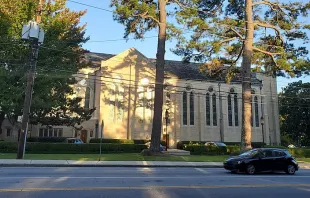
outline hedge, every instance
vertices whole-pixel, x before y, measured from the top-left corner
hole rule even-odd
[[[138,140],[122,139],[102,139],[102,143],[111,143],[126,144],[144,144],[148,142],[147,140]],[[89,143],[100,143],[100,138],[92,138]]]
[[[219,147],[211,146],[213,147],[201,145],[183,145],[185,146],[185,150],[190,151],[192,155],[221,155],[225,154],[232,155],[239,155],[240,153],[240,147],[238,146],[227,146],[227,150],[222,150],[226,148],[224,147]],[[308,148],[298,148],[288,149],[282,146],[264,146],[267,148],[274,148],[287,149],[293,157],[300,158],[310,158],[310,149]]]
[[[26,148],[26,153],[39,154],[92,154],[99,153],[100,144],[80,144],[58,143],[41,143],[35,142],[37,143],[27,143]],[[146,145],[142,144],[108,144],[104,143],[106,144],[102,144],[102,153],[138,153],[145,149],[146,149]],[[18,147],[17,143],[11,142],[0,142],[0,152],[5,153],[13,153],[17,152]]]
[[[110,143],[127,144],[144,144],[148,142],[150,142],[150,140],[138,140],[122,139],[102,139],[102,143]],[[100,138],[92,138],[89,143],[100,143]],[[165,141],[161,141],[161,145],[164,146],[166,146],[166,142]]]
[[[201,145],[184,145],[184,150],[189,151],[190,151],[191,154],[196,155],[222,155],[227,154],[227,150],[226,147],[207,146]]]
[[[177,144],[177,149],[184,149],[184,145],[187,145],[191,143],[196,144],[204,145],[207,141],[202,141],[204,142],[198,141],[179,141]],[[265,143],[261,142],[253,142],[251,143],[253,148],[260,148],[264,147]],[[228,146],[240,146],[240,142],[223,142]]]
[[[28,139],[27,137],[27,142],[38,142],[53,143],[58,143],[65,142],[67,138],[65,137],[29,137]]]

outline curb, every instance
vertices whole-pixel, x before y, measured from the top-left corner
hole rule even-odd
[[[80,164],[0,164],[0,167],[129,167],[148,168],[161,168],[159,167],[166,168],[223,168],[223,166],[221,165],[116,165],[118,164],[112,165],[108,165],[110,164],[104,165],[100,165]]]

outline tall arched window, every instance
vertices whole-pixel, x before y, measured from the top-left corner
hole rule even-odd
[[[210,120],[211,115],[210,102],[210,95],[208,92],[206,95],[206,125],[209,126],[210,126],[211,123],[210,122],[211,118]]]
[[[231,94],[229,94],[227,99],[228,107],[228,120],[229,126],[232,126],[232,105]]]
[[[217,114],[216,99],[216,95],[215,92],[212,96],[212,103],[213,117],[213,126],[217,126]]]
[[[120,85],[121,86],[117,87],[118,91],[117,89],[117,111],[118,109],[117,114],[117,121],[119,122],[123,122],[124,112],[124,88]]]
[[[258,106],[258,99],[256,95],[254,98],[255,112],[255,126],[258,127],[259,127],[259,114],[258,109],[259,111]]]
[[[255,117],[253,115],[254,106],[253,97],[255,95],[255,91],[253,88],[251,91],[251,101],[250,99],[251,107],[251,124],[252,128],[254,125],[254,121]]]
[[[192,91],[190,94],[190,125],[194,125],[194,113],[195,115],[194,108],[194,94]]]
[[[109,95],[109,118],[111,122],[114,122],[115,118],[115,113],[116,97],[116,88],[115,84],[111,84],[110,87],[110,93],[108,93]]]
[[[183,125],[187,125],[187,92],[183,92]]]
[[[238,101],[237,94],[235,94],[234,97],[234,108],[235,122],[235,126],[239,126],[239,122],[238,107]]]
[[[88,87],[86,87],[85,95],[84,104],[84,108],[90,108],[90,88]]]

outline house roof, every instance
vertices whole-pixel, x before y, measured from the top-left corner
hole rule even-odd
[[[105,61],[115,56],[116,55],[111,54],[99,53],[95,53],[91,52],[86,54],[86,59],[87,61],[91,61],[92,62],[92,66],[95,67],[100,67],[101,65],[101,61]]]
[[[216,78],[204,75],[199,70],[199,68],[201,64],[197,63],[187,63],[182,61],[166,60],[165,63],[165,72],[166,72],[171,75],[175,76],[181,79],[190,80],[211,81],[217,80],[218,81],[225,81],[224,77],[222,78]],[[92,63],[93,67],[100,67],[101,65],[101,61],[105,61],[115,56],[117,56],[112,54],[98,53],[88,53],[86,56],[88,60],[93,62]],[[242,79],[241,74],[237,74],[231,81],[233,83],[241,83]],[[251,80],[253,84],[260,84],[261,82],[260,80],[256,78],[256,73],[252,73],[251,76],[252,80]],[[156,59],[149,59],[151,58],[147,59],[152,63],[154,64],[156,63]]]

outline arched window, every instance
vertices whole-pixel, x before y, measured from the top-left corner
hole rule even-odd
[[[255,112],[255,126],[258,127],[259,127],[259,114],[258,109],[259,111],[258,106],[258,99],[256,95],[254,98]]]
[[[116,88],[115,84],[111,84],[110,87],[110,92],[108,96],[109,96],[109,118],[111,122],[114,122],[115,118],[115,113],[116,97]]]
[[[116,88],[118,88],[117,93],[117,120],[119,122],[123,122],[124,112],[124,88],[120,85],[120,86]]]
[[[216,95],[215,92],[212,96],[212,103],[213,117],[213,126],[217,126],[217,114],[216,99]]]
[[[210,122],[211,118],[210,120],[211,115],[210,102],[210,95],[208,92],[206,95],[206,125],[209,126],[210,126],[211,123]]]
[[[187,125],[187,92],[183,92],[183,125]]]
[[[90,88],[88,87],[86,87],[85,95],[84,104],[84,108],[88,108],[86,109],[90,108]]]
[[[250,99],[251,107],[251,125],[253,128],[254,124],[254,119],[253,112],[254,106],[253,99],[253,95],[255,95],[255,91],[253,88],[251,91],[252,96],[251,94],[251,101]]]
[[[194,125],[194,113],[195,115],[194,108],[194,94],[192,91],[190,94],[190,125]]]
[[[232,105],[231,94],[229,94],[227,99],[228,107],[228,120],[229,126],[232,126]]]
[[[239,122],[238,107],[238,101],[237,94],[235,94],[234,97],[234,108],[235,122],[235,126],[239,126]]]

